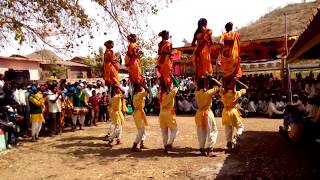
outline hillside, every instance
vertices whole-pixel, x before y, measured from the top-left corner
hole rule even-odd
[[[295,4],[291,4],[283,8],[278,8],[263,16],[255,22],[238,30],[241,34],[241,40],[247,40],[267,38],[283,36],[284,32],[284,13],[287,13],[288,17],[288,35],[298,35],[303,31],[309,23],[311,17],[312,18],[316,8],[320,6],[320,1],[314,1],[316,2],[301,3]]]

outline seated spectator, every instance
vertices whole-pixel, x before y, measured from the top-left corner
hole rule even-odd
[[[7,133],[8,133],[8,136],[6,144],[7,144],[7,148],[10,148],[18,143],[19,136],[18,133],[18,129],[19,129],[15,122],[18,120],[18,121],[22,121],[21,116],[17,115],[15,110],[10,106],[8,105],[9,106],[5,106],[2,110],[2,114],[0,122],[0,128]],[[11,138],[14,137],[14,139]]]
[[[275,103],[276,103],[275,99],[276,98],[272,97],[268,104],[268,110],[267,110],[269,118],[282,118],[284,113],[284,111],[281,111],[277,110]]]
[[[257,104],[256,99],[252,97],[250,101],[249,100],[248,109],[248,113],[251,115],[249,116],[253,116],[257,114]]]

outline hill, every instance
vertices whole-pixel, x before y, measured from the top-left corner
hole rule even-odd
[[[284,13],[287,13],[288,19],[288,35],[298,35],[303,32],[315,12],[316,8],[320,6],[320,1],[316,1],[314,2],[291,4],[283,8],[278,8],[263,16],[255,22],[238,30],[241,34],[241,40],[243,41],[247,40],[267,38],[278,37],[283,36],[284,32]]]

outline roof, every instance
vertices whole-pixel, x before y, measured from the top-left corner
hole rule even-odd
[[[23,57],[8,57],[0,56],[0,60],[8,60],[23,61],[37,62],[41,62],[41,60],[37,59],[28,58],[21,56]]]
[[[271,38],[261,39],[246,41],[241,41],[240,46],[240,50],[241,62],[245,63],[266,62],[266,61],[279,59],[284,53],[284,46],[285,38],[281,37],[277,37],[275,38]],[[193,53],[193,51],[195,47],[182,47],[180,48],[173,48],[179,52],[180,54],[180,58],[175,62],[179,62],[180,60],[182,64],[186,59],[191,60],[191,57]],[[211,54],[212,60],[218,59],[217,58],[219,53],[220,45],[221,44],[215,44],[211,46]],[[295,41],[296,38],[297,37],[293,36],[289,38],[288,44],[289,48]]]
[[[88,66],[81,63],[74,62],[67,60],[59,60],[61,61],[56,61],[55,63],[66,66],[73,66],[84,67],[88,67]],[[52,62],[41,62],[41,64],[52,64]]]
[[[319,48],[320,44],[320,28],[319,30],[320,24],[320,10],[318,7],[316,15],[315,14],[305,30],[303,31],[298,39],[294,44],[290,50],[289,54],[287,58],[290,63],[291,60],[291,62],[302,56],[302,55],[306,53],[313,48]],[[320,53],[317,49],[316,52],[317,53],[320,58]]]
[[[52,64],[53,62],[61,65],[70,66],[84,67],[88,67],[89,66],[80,63],[69,61],[71,60],[64,60],[57,55],[53,52],[45,49],[45,50],[36,51],[36,52],[26,55],[26,57],[34,59],[39,59],[37,60],[41,61],[41,64]]]

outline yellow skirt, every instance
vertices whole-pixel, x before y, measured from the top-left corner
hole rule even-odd
[[[147,121],[146,120],[146,116],[144,110],[138,110],[136,109],[133,113],[133,117],[137,128],[140,129],[138,128],[143,128],[148,125]]]
[[[38,123],[43,122],[45,121],[44,118],[43,113],[39,113],[41,114],[31,114],[30,119],[31,122],[40,122]]]
[[[124,125],[125,122],[123,114],[121,111],[112,111],[111,118],[112,122],[115,124],[120,125]]]
[[[224,108],[222,114],[222,124],[226,126],[237,126],[235,127],[239,126],[239,124],[243,122],[243,117],[242,119],[240,111],[236,108]]]
[[[170,111],[166,111],[162,110],[160,113],[159,118],[160,128],[168,128],[172,129],[177,128],[176,118],[175,113]]]

